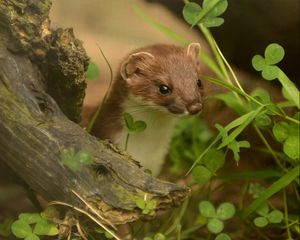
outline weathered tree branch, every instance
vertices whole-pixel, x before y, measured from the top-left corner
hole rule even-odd
[[[86,133],[83,129],[73,122],[79,121],[85,85],[84,74],[88,63],[88,59],[79,40],[75,39],[71,29],[50,31],[48,15],[51,4],[51,0],[2,0],[0,4],[0,153],[0,161],[4,162],[12,169],[33,189],[47,199],[64,201],[77,206],[82,204],[79,200],[70,190],[74,190],[82,196],[104,216],[113,223],[117,224],[136,220],[142,215],[136,206],[136,199],[147,195],[147,199],[156,199],[158,203],[153,215],[159,210],[168,208],[180,204],[190,191],[186,188],[158,180],[144,173],[132,159],[124,153],[120,152],[108,143],[100,141]],[[75,173],[68,169],[61,161],[61,151],[71,147],[79,150],[83,149],[92,154],[95,163],[91,166],[82,166],[81,170]]]

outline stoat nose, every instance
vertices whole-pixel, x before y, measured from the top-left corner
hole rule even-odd
[[[199,113],[202,109],[202,104],[200,103],[196,103],[189,105],[187,108],[188,113],[191,115],[193,115]]]

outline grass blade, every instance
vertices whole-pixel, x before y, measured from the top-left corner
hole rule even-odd
[[[290,80],[282,70],[278,68],[278,79],[287,92],[290,96],[292,101],[294,102],[298,109],[300,109],[300,102],[299,104],[300,99],[299,92],[297,88],[294,83]]]
[[[267,189],[262,193],[260,197],[255,200],[247,207],[243,209],[240,215],[241,215],[242,219],[246,218],[263,204],[266,200],[279,191],[288,185],[295,179],[300,176],[300,165],[298,165],[291,170],[274,183]]]
[[[179,43],[184,45],[188,45],[190,42],[189,40],[181,36],[172,30],[168,27],[161,24],[157,22],[148,16],[138,7],[134,5],[133,8],[134,12],[139,16],[147,23],[151,26],[157,29],[168,36],[169,37]]]
[[[270,170],[263,170],[261,171],[249,171],[239,172],[233,173],[223,174],[219,176],[214,177],[214,178],[231,181],[232,180],[240,179],[245,180],[259,179],[263,179],[278,178],[282,176],[282,174],[280,171]]]
[[[231,125],[236,126],[238,126],[229,136],[225,138],[218,148],[219,149],[227,145],[231,142],[248,126],[260,112],[264,107],[263,105],[255,110],[252,111],[240,117],[235,120],[230,124],[225,127],[225,128],[227,132],[231,129]]]

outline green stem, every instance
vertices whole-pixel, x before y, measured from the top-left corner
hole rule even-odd
[[[93,114],[92,118],[89,123],[86,129],[87,132],[90,133],[101,110],[103,105],[106,101],[109,91],[110,91],[113,80],[113,71],[111,66],[109,62],[101,48],[97,43],[97,46],[101,54],[105,61],[108,66],[110,73],[110,80],[108,88],[101,103],[98,106],[95,113]]]
[[[288,237],[288,240],[292,240],[292,238],[289,224],[288,213],[287,200],[286,195],[286,191],[287,190],[283,189],[283,194],[284,210],[285,220]]]
[[[271,154],[275,160],[277,164],[283,171],[287,172],[287,171],[284,166],[283,166],[275,153],[269,144],[264,136],[260,130],[256,125],[257,124],[253,124],[256,131],[259,136],[268,150]]]
[[[214,54],[214,55],[223,75],[223,80],[227,81],[227,82],[231,83],[231,82],[227,73],[226,68],[215,46],[213,37],[208,29],[201,24],[198,24],[198,26],[202,32],[204,36],[209,44]]]
[[[244,201],[245,197],[247,193],[247,191],[249,187],[249,181],[247,181],[243,188],[241,192],[241,195],[239,203],[239,209],[243,209]]]
[[[180,209],[180,211],[178,215],[178,217],[176,217],[172,225],[166,230],[165,235],[168,235],[178,228],[181,224],[180,224],[182,217],[183,217],[188,205],[189,199],[187,199],[183,204]]]
[[[247,99],[252,101],[261,106],[264,106],[264,104],[263,104],[253,97],[245,92],[242,91],[238,88],[232,85],[217,79],[207,76],[202,76],[203,79],[224,87],[243,96]],[[285,119],[296,124],[300,125],[300,121],[298,121],[298,120],[282,114],[279,114],[278,112],[271,109],[269,109],[272,113]]]
[[[299,92],[296,86],[295,85],[287,76],[279,67],[277,67],[278,73],[278,79],[287,93],[290,97],[292,102],[296,105],[299,110],[300,108],[300,101]]]

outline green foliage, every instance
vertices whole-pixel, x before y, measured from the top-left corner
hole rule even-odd
[[[208,145],[214,135],[208,128],[205,122],[196,117],[192,117],[180,121],[176,127],[173,136],[170,147],[169,154],[172,164],[171,171],[174,173],[178,173],[188,169],[195,160]]]
[[[300,105],[299,92],[295,85],[284,73],[280,68],[275,65],[283,59],[284,55],[284,51],[283,47],[275,43],[271,43],[273,44],[268,45],[265,50],[264,57],[260,55],[255,55],[252,59],[252,65],[256,71],[262,71],[262,77],[267,80],[272,80],[277,79],[282,83],[283,89],[285,93],[284,95],[300,109]]]
[[[146,215],[151,213],[156,207],[157,202],[155,202],[157,201],[153,199],[151,200],[146,200],[143,198],[137,198],[136,201],[136,206],[143,211],[141,212]]]
[[[214,206],[210,201],[201,201],[199,204],[199,210],[202,216],[203,216],[208,219],[207,223],[207,227],[210,232],[216,234],[217,234],[223,231],[224,227],[224,225],[223,221],[227,220],[233,217],[236,211],[234,205],[228,202],[221,203],[216,210]],[[222,235],[218,238],[226,237]]]
[[[144,121],[139,120],[135,121],[134,120],[131,114],[125,112],[123,115],[124,119],[127,129],[130,134],[137,133],[144,131],[146,129],[147,125]]]
[[[6,219],[2,222],[4,223],[0,223],[0,236],[7,237],[11,235],[11,226],[13,222],[13,219],[9,218],[7,219]]]
[[[192,27],[198,24],[201,24],[206,27],[217,27],[223,24],[224,23],[224,19],[220,17],[219,16],[225,12],[227,8],[228,4],[227,0],[204,0],[202,6],[202,7],[196,3],[192,2],[187,2],[184,7],[183,12],[183,16],[186,21],[187,22],[192,25]]]
[[[94,161],[93,156],[88,152],[84,150],[80,150],[76,152],[75,153],[75,149],[72,147],[65,149],[62,150],[61,155],[61,159],[62,163],[68,167],[68,168],[74,172],[76,172],[80,170],[83,164],[84,165],[91,165]]]
[[[192,174],[192,179],[186,178],[186,182],[192,186],[192,198],[205,195],[210,199],[219,188],[224,188],[230,185],[241,184],[245,190],[239,192],[237,197],[241,207],[239,214],[234,216],[235,210],[230,204],[221,205],[216,209],[210,201],[203,201],[199,203],[200,216],[197,216],[196,225],[191,226],[190,214],[193,217],[194,205],[189,206],[183,205],[178,213],[174,214],[173,221],[170,226],[159,228],[166,230],[165,234],[168,239],[187,239],[200,236],[199,239],[212,239],[211,236],[207,237],[201,229],[205,223],[210,233],[216,234],[215,239],[220,240],[227,240],[231,238],[226,234],[221,232],[224,227],[223,220],[233,217],[238,221],[247,220],[254,221],[259,236],[264,236],[268,233],[261,233],[261,227],[271,224],[275,227],[286,230],[285,239],[292,239],[293,232],[300,234],[300,223],[293,217],[298,211],[297,207],[290,207],[287,203],[299,201],[299,192],[297,188],[299,184],[299,119],[300,113],[291,118],[290,112],[300,107],[299,100],[299,92],[296,86],[277,65],[284,57],[284,49],[279,44],[273,43],[266,47],[264,55],[255,55],[252,60],[253,67],[262,73],[262,77],[269,81],[277,79],[282,84],[282,92],[287,101],[275,103],[268,91],[260,88],[248,93],[244,90],[233,70],[223,55],[211,33],[207,28],[223,24],[223,19],[219,17],[227,9],[227,1],[217,0],[202,1],[202,5],[185,0],[185,6],[183,10],[183,17],[192,27],[197,26],[207,41],[214,56],[210,58],[204,54],[200,56],[201,60],[211,69],[219,79],[207,76],[201,76],[202,79],[225,88],[229,91],[212,97],[222,101],[239,115],[236,119],[224,126],[218,124],[214,125],[218,131],[216,136],[198,119],[188,119],[179,123],[172,141],[169,155],[172,162],[171,171],[181,175],[191,166],[188,172]],[[219,176],[218,171],[224,164],[225,158],[230,161],[231,155],[226,155],[229,149],[233,153],[233,157],[237,162],[242,161],[240,156],[242,149],[251,147],[251,152],[258,155],[267,154],[273,163],[268,162],[269,169],[257,169],[248,171],[228,172]],[[176,41],[187,45],[187,39],[177,34],[169,28],[159,24],[147,17],[148,23]],[[268,200],[274,196],[281,200],[280,204],[285,214],[275,209],[270,210]],[[250,141],[244,134],[242,139],[241,135],[246,128],[251,128],[252,132],[257,134],[258,141]],[[254,199],[248,206],[243,204],[247,188]],[[282,144],[282,151],[273,149],[272,132],[275,139]],[[248,186],[247,182],[254,179],[261,179],[266,187],[253,182]],[[289,202],[281,196],[281,192],[288,192]],[[214,178],[219,178],[218,187],[214,187]],[[222,159],[214,155],[217,150],[222,154]],[[193,235],[194,230],[201,235]],[[290,107],[290,111],[286,111],[285,107]],[[242,230],[236,230],[238,236]],[[150,236],[147,240],[154,239]],[[185,214],[190,216],[185,218]]]
[[[134,120],[132,115],[129,113],[124,112],[123,114],[124,122],[125,120],[125,125],[127,129],[128,132],[125,144],[125,150],[127,150],[127,149],[129,138],[130,135],[138,133],[145,131],[145,130],[147,126],[146,122],[145,122],[141,120]]]
[[[215,239],[216,240],[231,240],[230,236],[228,236],[227,234],[223,233],[220,233],[222,234],[218,234]]]
[[[298,124],[283,122],[283,121],[275,124],[272,129],[275,139],[283,144],[283,151],[287,156],[293,160],[296,160],[296,164],[300,162],[300,142],[299,138],[300,134],[300,129]]]
[[[200,184],[204,184],[208,182],[215,174],[218,169],[222,167],[225,161],[225,154],[220,150],[218,150],[214,148],[208,150],[207,154],[203,157],[201,163],[193,169],[192,174],[193,177],[196,182]]]
[[[45,214],[33,213],[21,213],[16,221],[12,222],[11,227],[11,231],[14,235],[15,237],[20,238],[27,240],[39,240],[41,235],[42,236],[54,236],[58,235],[59,231],[58,232],[57,224],[55,224],[47,219]]]
[[[270,223],[276,224],[281,222],[283,220],[284,216],[282,212],[278,210],[276,210],[270,211],[269,207],[267,203],[265,203],[262,205],[256,211],[256,212],[259,216],[253,219],[255,220],[253,221],[255,225],[256,226],[261,228],[266,226]]]
[[[284,55],[284,49],[278,44],[275,43],[268,45],[266,49],[265,48],[264,58],[260,55],[255,55],[252,59],[252,64],[256,71],[262,71],[262,76],[267,80],[273,80],[277,78],[278,76],[278,68],[274,66],[274,65],[278,63],[283,59]]]
[[[98,66],[95,62],[91,61],[89,64],[88,69],[86,73],[86,76],[87,80],[91,81],[94,80],[99,80],[100,76],[100,71]]]
[[[289,171],[279,179],[276,181],[268,188],[259,195],[259,197],[247,207],[245,207],[241,213],[241,217],[244,218],[248,217],[248,216],[261,206],[266,200],[287,186],[293,181],[299,177],[300,168],[300,164]]]
[[[114,239],[114,237],[108,232],[101,228],[97,226],[97,227],[94,228],[94,231],[99,234],[101,234],[101,236],[104,236],[106,240],[107,239]]]

